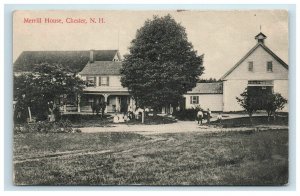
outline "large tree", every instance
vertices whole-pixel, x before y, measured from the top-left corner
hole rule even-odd
[[[46,117],[50,107],[52,107],[56,100],[60,100],[67,97],[72,98],[81,93],[84,86],[84,82],[72,73],[65,69],[59,64],[52,64],[44,63],[42,64],[36,65],[32,72],[28,73],[24,73],[18,76],[14,76],[14,100],[17,101],[15,111],[22,114],[24,119],[26,112],[27,108],[29,107],[34,115],[41,119]]]
[[[140,107],[150,107],[158,111],[163,106],[171,104],[175,107],[182,98],[182,95],[195,86],[198,78],[203,72],[203,56],[198,56],[192,45],[188,40],[185,28],[178,23],[169,15],[162,17],[154,16],[152,20],[147,20],[142,28],[137,29],[136,38],[132,40],[131,45],[129,49],[130,53],[125,57],[121,71],[122,76],[121,81],[123,86],[128,88]]]

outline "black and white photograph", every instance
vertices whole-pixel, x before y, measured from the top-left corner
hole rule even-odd
[[[205,186],[209,185],[226,186],[286,186],[289,181],[289,11],[281,9],[205,10],[168,9],[161,10],[15,10],[12,15],[13,47],[13,109],[13,183],[17,186],[39,185],[50,186],[62,185],[89,186],[117,185],[136,186]]]

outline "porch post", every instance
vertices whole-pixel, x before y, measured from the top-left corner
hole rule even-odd
[[[99,82],[99,77],[97,76],[96,75],[95,86],[98,86]]]
[[[108,102],[108,98],[109,94],[105,94],[103,95],[104,97],[105,104],[109,103]],[[104,113],[107,113],[107,105],[106,105]]]
[[[120,97],[116,96],[116,111],[119,112],[120,112],[120,107],[119,98]]]
[[[81,112],[80,105],[81,98],[79,94],[77,98],[78,99],[77,104],[77,108],[79,114]]]

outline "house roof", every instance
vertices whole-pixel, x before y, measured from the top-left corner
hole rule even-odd
[[[122,62],[112,61],[96,61],[92,63],[88,62],[88,63],[79,74],[82,75],[120,75],[120,70],[122,67]]]
[[[267,52],[275,59],[284,67],[287,69],[288,69],[288,65],[279,57],[266,46],[265,44],[261,43],[257,43],[243,58],[239,61],[227,72],[219,79],[221,80],[225,80],[225,78],[233,72],[240,64],[244,62],[245,59],[249,56],[259,47],[261,47]]]
[[[215,83],[197,83],[195,87],[190,91],[187,92],[187,94],[223,94],[223,87],[222,82],[217,82]]]
[[[77,72],[81,71],[90,59],[90,50],[83,50],[79,51],[23,51],[19,57],[16,60],[14,64],[14,71],[32,71],[34,65],[42,63],[51,63],[49,64],[55,63],[59,64],[73,72]],[[120,57],[118,50],[93,50],[94,54],[94,61],[112,61],[116,54]]]

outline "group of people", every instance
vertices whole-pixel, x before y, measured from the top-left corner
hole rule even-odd
[[[119,123],[128,122],[130,119],[128,115],[124,114],[123,113],[119,114],[116,113],[114,117],[113,118],[113,122],[115,123]]]
[[[127,122],[133,119],[138,119],[136,120],[140,119],[143,113],[148,111],[146,108],[145,110],[141,108],[136,108],[136,110],[133,110],[130,105],[127,113],[125,113],[117,114],[116,112],[113,118],[113,122],[116,123],[118,123]]]
[[[207,124],[210,124],[211,112],[209,108],[206,111],[202,110],[202,109],[197,112],[197,119],[196,119],[198,122],[198,124],[202,125],[203,121],[203,120],[207,120]],[[222,120],[222,115],[220,112],[217,117],[217,120],[220,124]]]

